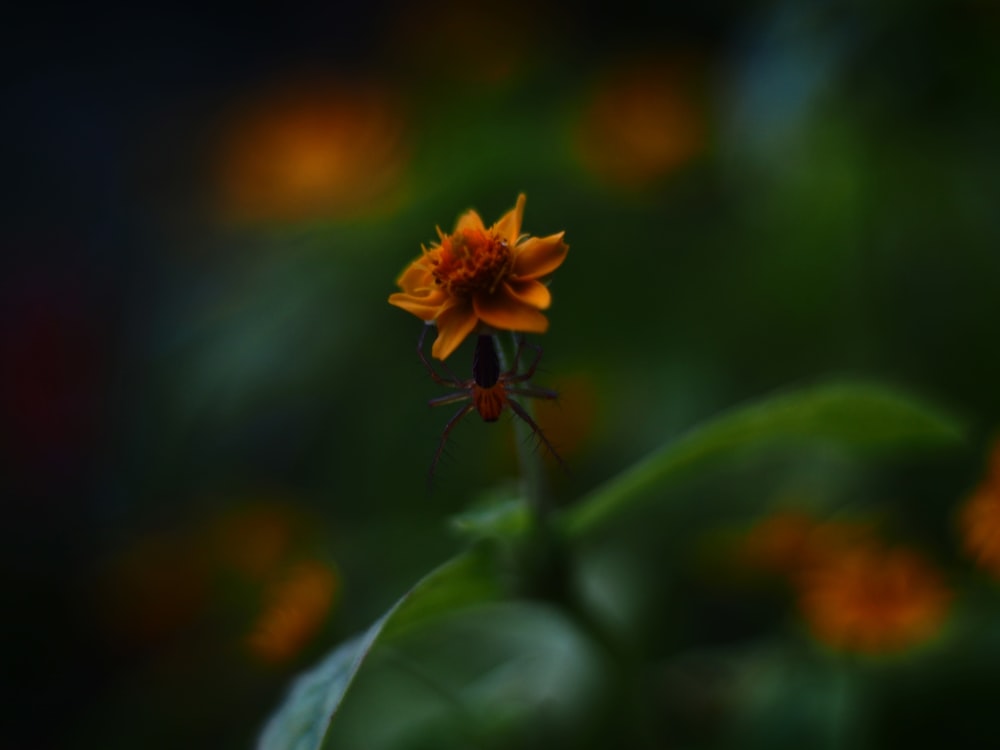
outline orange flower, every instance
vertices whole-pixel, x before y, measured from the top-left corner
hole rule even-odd
[[[251,652],[264,661],[278,663],[288,660],[296,654],[320,628],[325,621],[336,596],[339,585],[339,579],[334,569],[318,561],[305,561],[291,569],[286,577],[279,581],[270,592],[266,605],[246,641]]]
[[[1000,486],[992,483],[982,483],[966,502],[960,511],[959,524],[963,538],[963,545],[967,554],[993,575],[1000,578]]]
[[[871,537],[873,533],[872,524],[859,520],[832,520],[822,521],[803,511],[785,510],[774,514],[764,519],[751,529],[743,541],[741,549],[741,560],[755,569],[795,577],[844,549],[856,546]]]
[[[817,638],[836,648],[872,653],[897,650],[920,643],[938,630],[946,615],[951,595],[935,570],[922,557],[911,551],[902,549],[884,550],[869,544],[838,553],[800,578],[800,608]]]
[[[434,357],[444,360],[481,324],[496,329],[540,333],[547,331],[548,321],[541,311],[550,307],[551,296],[547,286],[539,280],[562,265],[568,251],[561,232],[541,239],[520,234],[526,195],[520,194],[515,207],[487,230],[476,210],[470,210],[460,217],[452,234],[446,236],[438,228],[439,242],[423,248],[422,254],[407,267],[396,282],[403,291],[390,295],[389,303],[408,311],[425,321],[436,323],[439,332],[431,351]]]
[[[699,82],[701,65],[691,58],[659,59],[653,58],[636,61],[610,73],[595,91],[592,101],[580,120],[575,146],[583,166],[596,175],[625,187],[643,188],[689,162],[705,149],[708,138],[707,117]]]
[[[356,218],[390,211],[400,200],[409,159],[405,112],[393,92],[378,86],[328,81],[301,81],[264,94],[259,100],[235,106],[227,118],[216,158],[217,211],[222,221],[240,223]]]
[[[958,524],[965,552],[980,566],[996,577],[1000,579],[1000,439],[993,444],[988,457],[985,478],[976,488],[960,509],[958,516]]]

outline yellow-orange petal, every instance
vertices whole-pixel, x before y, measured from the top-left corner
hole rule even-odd
[[[512,280],[504,283],[507,292],[513,297],[519,301],[541,310],[547,309],[551,304],[551,294],[547,286],[539,281],[532,279]]]
[[[404,293],[393,293],[388,300],[389,304],[396,306],[409,312],[426,321],[434,320],[440,313],[447,300],[447,296],[443,292],[436,291],[426,296],[420,296]]]
[[[509,246],[514,247],[520,234],[526,197],[525,193],[521,193],[518,197],[515,207],[502,216],[492,227],[492,232],[502,238],[507,240]]]
[[[408,266],[397,279],[396,283],[403,291],[411,294],[422,288],[433,289],[433,277],[431,273],[425,265],[422,258],[415,261]]]
[[[544,238],[530,238],[517,246],[512,270],[515,277],[522,279],[537,279],[550,273],[560,266],[565,259],[569,249],[567,244],[563,242],[564,231]]]
[[[461,215],[457,222],[455,229],[455,233],[467,230],[476,230],[481,232],[485,232],[485,227],[479,214],[474,210],[470,210]]]
[[[438,315],[436,321],[438,329],[438,335],[432,347],[432,355],[436,358],[442,360],[446,359],[476,327],[478,321],[471,305],[467,303],[461,303],[453,306]]]
[[[473,304],[475,315],[485,323],[497,329],[537,333],[544,333],[548,327],[548,319],[534,307],[519,300],[507,292],[506,287],[502,287],[491,295],[483,293],[473,296]]]

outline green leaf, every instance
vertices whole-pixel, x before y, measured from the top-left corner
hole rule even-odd
[[[569,615],[556,607],[536,601],[509,601],[470,607],[392,641],[391,647],[376,649],[367,668],[354,685],[348,706],[330,730],[326,746],[340,750],[395,750],[403,748],[432,748],[439,749],[524,747],[524,739],[544,726],[549,735],[578,740],[573,746],[583,744],[587,723],[606,688],[605,664],[602,653]]]
[[[833,748],[866,746],[864,725],[867,690],[864,671],[848,660],[832,658],[797,647],[793,644],[767,643],[728,659],[729,683],[732,714],[724,735],[734,747],[773,750],[807,747]]]
[[[271,717],[258,742],[258,750],[314,750],[320,747],[329,725],[354,677],[382,628],[384,617],[365,632],[338,647],[316,667],[296,679],[282,707]]]
[[[681,480],[712,469],[720,461],[743,451],[782,443],[786,445],[812,441],[831,443],[846,449],[872,453],[947,446],[960,442],[964,436],[963,427],[952,417],[933,406],[885,386],[861,383],[835,383],[778,395],[737,409],[693,430],[685,436],[661,449],[584,497],[563,519],[565,531],[572,536],[584,534],[600,526],[612,518],[649,502],[665,499],[664,491]]]
[[[500,501],[480,504],[453,516],[450,520],[450,527],[459,535],[474,540],[491,538],[496,539],[511,539],[524,536],[531,528],[532,516],[530,509],[522,498],[511,498]]]
[[[382,617],[364,633],[341,645],[319,664],[294,682],[285,701],[265,726],[258,743],[259,750],[317,750],[322,747],[331,723],[337,715],[350,688],[374,648],[402,634],[413,627],[476,604],[501,599],[503,591],[488,547],[480,546],[454,558],[425,576]]]

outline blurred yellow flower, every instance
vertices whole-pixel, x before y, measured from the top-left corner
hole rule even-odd
[[[951,594],[938,573],[918,553],[903,549],[885,549],[869,544],[845,550],[829,557],[804,573],[799,580],[799,606],[814,635],[820,640],[835,648],[868,653],[886,653],[916,645],[934,635],[940,628],[948,612]]]
[[[477,211],[471,210],[460,217],[453,232],[447,236],[438,229],[439,242],[422,248],[422,254],[407,267],[396,282],[403,291],[390,295],[389,303],[408,311],[425,321],[437,323],[438,333],[431,352],[435,358],[445,360],[480,323],[494,329],[541,333],[547,331],[548,319],[541,312],[550,306],[551,296],[547,286],[539,280],[561,266],[568,251],[563,232],[537,239],[520,233],[526,196],[522,193],[518,198],[516,206],[487,230]]]

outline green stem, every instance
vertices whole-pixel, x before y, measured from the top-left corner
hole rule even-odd
[[[534,435],[529,425],[520,419],[514,419],[516,446],[523,494],[532,510],[540,527],[545,527],[548,523],[551,507],[548,499],[542,458],[534,443]],[[507,351],[500,341],[498,336],[494,336],[502,371],[506,371],[510,368]],[[534,409],[530,398],[517,401],[534,420]],[[517,342],[517,335],[512,333],[512,341],[516,352]]]
[[[514,423],[521,482],[521,490],[533,516],[532,532],[520,550],[520,563],[522,567],[522,595],[559,603],[564,602],[568,594],[567,588],[569,579],[568,564],[561,534],[553,522],[552,506],[549,501],[542,458],[531,425],[516,417]],[[507,372],[511,369],[509,354],[497,340],[497,349],[502,371]],[[517,401],[533,421],[534,415],[530,398]],[[511,339],[516,352],[517,337],[514,333]]]
[[[539,449],[531,426],[521,419],[515,419],[515,432],[523,493],[534,514],[534,532],[529,543],[522,550],[526,586],[522,593],[554,604],[570,614],[581,630],[608,661],[617,686],[615,708],[608,720],[614,722],[624,716],[633,716],[643,700],[634,692],[640,683],[640,665],[627,645],[593,613],[581,598],[574,584],[573,564],[563,531],[556,523],[548,493],[542,453]],[[632,740],[635,747],[651,747],[643,724],[637,722],[625,722],[623,732]],[[509,369],[508,352],[497,340],[497,348],[503,372]],[[532,400],[527,398],[518,401],[531,418],[535,418]],[[512,334],[512,344],[515,351],[518,343],[516,334]]]

